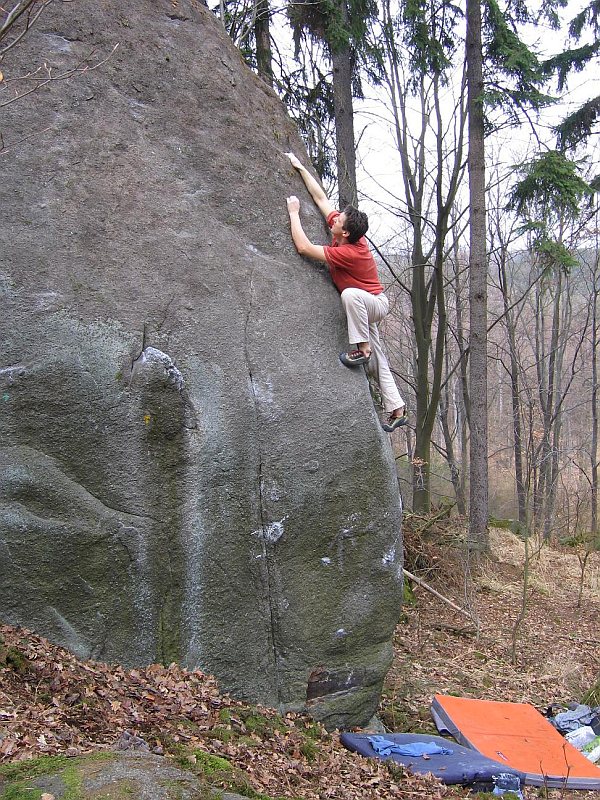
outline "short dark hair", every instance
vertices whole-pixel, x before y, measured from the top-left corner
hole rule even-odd
[[[344,210],[345,220],[343,228],[348,234],[348,243],[356,243],[361,237],[365,235],[369,227],[367,215],[349,204]]]

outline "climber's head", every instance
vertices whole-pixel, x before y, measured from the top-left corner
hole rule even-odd
[[[368,229],[368,218],[365,213],[348,204],[340,216],[339,220],[345,233],[347,234],[346,239],[348,243],[356,243],[361,237],[365,235]]]

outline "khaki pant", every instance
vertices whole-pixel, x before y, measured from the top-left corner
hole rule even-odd
[[[389,302],[384,293],[375,295],[358,288],[347,288],[341,294],[342,303],[347,316],[349,343],[354,344],[361,342],[369,342],[371,347],[371,358],[369,362],[369,371],[372,371],[379,385],[385,411],[390,412],[405,405],[400,395],[389,366],[379,335],[377,324],[389,313]]]

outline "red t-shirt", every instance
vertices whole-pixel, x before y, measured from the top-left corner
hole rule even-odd
[[[333,282],[340,292],[347,288],[359,288],[376,295],[384,291],[379,279],[376,264],[365,237],[361,237],[356,243],[347,243],[339,244],[335,241],[329,246],[324,246],[324,252]],[[327,218],[327,223],[331,228],[340,211],[332,211]]]

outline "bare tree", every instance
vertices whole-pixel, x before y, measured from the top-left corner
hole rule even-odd
[[[592,277],[591,310],[592,314],[591,331],[591,353],[592,375],[591,404],[591,415],[592,423],[590,457],[591,477],[591,532],[597,548],[600,549],[600,541],[598,537],[598,431],[599,423],[598,416],[599,412],[598,405],[598,352],[600,332],[600,323],[598,319],[598,301],[600,293],[600,249],[598,245],[598,225],[597,210],[596,215],[595,249],[593,262]]]
[[[467,0],[466,23],[466,50],[469,133],[468,158],[470,208],[469,304],[470,314],[469,366],[470,382],[470,517],[468,547],[471,552],[488,551],[488,472],[487,449],[488,420],[487,415],[487,274],[484,130],[482,29],[480,0]]]
[[[529,526],[528,517],[527,487],[524,471],[523,434],[520,383],[520,372],[518,355],[516,326],[521,307],[514,307],[511,301],[508,267],[510,256],[508,248],[510,238],[505,236],[499,225],[496,231],[498,239],[495,253],[498,272],[498,281],[502,297],[504,326],[509,354],[509,362],[507,367],[510,383],[512,428],[513,437],[515,481],[519,522],[523,530],[527,531]]]
[[[466,124],[464,80],[452,108],[446,105],[449,94],[440,68],[429,75],[414,72],[409,51],[403,55],[390,2],[386,0],[383,5],[383,24],[376,37],[383,43],[385,55],[383,81],[389,102],[389,110],[401,166],[402,207],[399,211],[408,220],[410,260],[410,282],[404,288],[409,294],[413,328],[414,345],[415,435],[413,458],[413,510],[418,513],[428,511],[431,503],[431,442],[440,403],[445,365],[444,354],[447,322],[445,262],[454,233],[453,212],[459,187],[464,175],[464,140]],[[409,105],[416,102],[419,108],[418,114],[409,114]],[[447,92],[442,101],[442,88]]]

